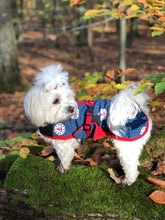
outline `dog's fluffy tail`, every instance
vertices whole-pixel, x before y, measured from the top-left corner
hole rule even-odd
[[[108,121],[108,125],[110,129],[115,135],[119,135],[119,133],[125,125],[126,122],[130,114],[135,114],[142,109],[147,116],[148,114],[147,101],[149,98],[149,96],[145,93],[144,92],[137,95],[134,95],[134,92],[137,87],[138,86],[132,86],[132,87],[122,91],[112,100],[112,103],[110,107]]]

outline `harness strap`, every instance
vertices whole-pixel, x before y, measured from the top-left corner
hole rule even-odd
[[[94,100],[90,100],[88,101],[88,105],[85,121],[83,127],[86,132],[87,136],[90,137],[92,133],[91,128],[92,116],[93,112]]]

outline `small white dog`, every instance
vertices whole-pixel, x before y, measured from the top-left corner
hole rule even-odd
[[[138,168],[140,154],[144,145],[150,137],[152,122],[149,115],[149,111],[146,104],[148,98],[147,94],[143,93],[134,96],[134,91],[136,87],[134,84],[132,87],[122,91],[112,100],[105,100],[105,99],[94,101],[91,100],[82,102],[75,102],[74,94],[68,83],[68,72],[62,72],[62,65],[53,65],[41,69],[41,72],[36,76],[36,80],[33,87],[28,92],[24,100],[25,113],[32,123],[39,128],[38,131],[41,136],[48,142],[52,143],[60,161],[58,168],[57,168],[59,172],[63,173],[69,170],[74,154],[74,150],[80,145],[80,141],[92,136],[96,140],[104,137],[107,135],[111,136],[115,145],[119,159],[125,174],[124,178],[121,182],[127,185],[134,183],[138,175]]]

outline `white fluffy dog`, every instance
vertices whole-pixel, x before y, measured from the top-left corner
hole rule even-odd
[[[104,100],[76,102],[74,96],[74,94],[68,83],[68,73],[62,71],[61,65],[53,65],[41,69],[41,72],[36,76],[36,80],[33,87],[28,92],[24,100],[25,113],[32,123],[39,128],[38,131],[41,136],[48,142],[52,143],[60,161],[58,168],[57,168],[59,172],[63,173],[69,170],[74,154],[74,150],[80,145],[80,141],[92,136],[96,140],[104,137],[108,135],[112,137],[121,164],[125,175],[124,179],[121,181],[123,184],[130,185],[135,182],[138,175],[138,168],[140,154],[144,145],[150,137],[152,123],[146,103],[148,96],[144,93],[134,96],[135,85],[128,89],[121,91],[113,100]]]

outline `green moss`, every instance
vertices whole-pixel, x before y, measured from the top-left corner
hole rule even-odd
[[[12,164],[19,156],[19,151],[13,151],[6,155],[0,155],[0,176],[6,175],[5,174],[9,169]]]
[[[96,213],[100,213],[104,215],[113,215],[119,219],[132,219],[137,218],[145,220],[152,219],[165,219],[165,212],[164,205],[160,205],[156,204],[149,199],[148,196],[156,187],[144,180],[142,175],[140,175],[136,183],[129,187],[125,187],[116,184],[110,179],[105,166],[101,167],[89,167],[79,166],[81,167],[72,166],[69,172],[65,174],[61,174],[56,171],[54,163],[43,159],[40,157],[29,154],[28,159],[19,158],[14,162],[9,172],[8,172],[5,184],[6,189],[11,193],[13,201],[22,201],[29,205],[39,212],[43,212],[47,215],[55,216],[60,215],[75,214],[77,218],[83,217],[87,214]]]

